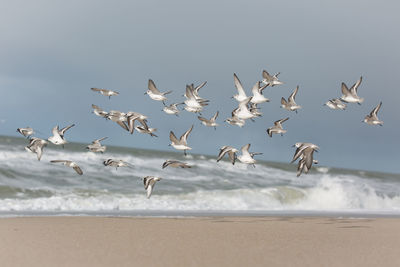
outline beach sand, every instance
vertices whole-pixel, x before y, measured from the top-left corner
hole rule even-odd
[[[314,217],[208,217],[182,218],[94,217],[75,217],[25,217],[0,219],[0,252],[1,266],[400,266],[400,218],[371,218],[361,219]]]

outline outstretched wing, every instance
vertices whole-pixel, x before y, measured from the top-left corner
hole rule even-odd
[[[193,124],[190,129],[189,129],[180,137],[180,141],[183,141],[185,143],[187,142],[187,138],[188,136],[191,132],[193,128]]]
[[[234,79],[235,87],[237,88],[239,96],[240,95],[246,97],[246,94],[239,79],[235,73],[234,74]]]
[[[67,126],[63,128],[59,131],[61,136],[64,136],[65,132],[72,127],[76,125],[74,124]]]
[[[83,173],[83,171],[81,169],[78,165],[76,165],[72,168],[80,175],[84,174]]]
[[[157,94],[161,94],[159,90],[157,89],[155,84],[152,79],[149,79],[148,84],[148,88],[152,93]]]
[[[219,111],[217,111],[213,117],[210,119],[213,121],[215,121],[219,114]]]
[[[281,126],[281,124],[289,119],[289,117],[283,119],[281,119],[277,121],[276,121],[273,123],[277,126]]]
[[[295,98],[299,88],[299,86],[296,87],[296,88],[290,96],[289,95],[288,101],[291,102],[295,102]]]
[[[179,141],[175,135],[171,130],[170,132],[170,136],[169,136],[172,143],[178,144],[179,142]]]
[[[371,111],[370,116],[378,117],[377,116],[377,114],[381,107],[382,103],[381,101],[378,105],[379,106],[377,106]]]
[[[272,78],[272,76],[265,70],[263,70],[262,74],[263,78],[267,80],[271,80]]]
[[[350,92],[353,94],[357,94],[358,87],[359,87],[362,81],[362,76],[361,76],[354,85],[350,88]]]
[[[241,151],[243,156],[247,155],[250,156],[249,150],[250,146],[250,144],[248,144],[244,146],[241,148]]]

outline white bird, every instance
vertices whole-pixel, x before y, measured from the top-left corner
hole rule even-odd
[[[233,165],[234,165],[237,158],[237,154],[235,154],[239,151],[235,148],[230,146],[222,146],[220,149],[219,156],[218,154],[217,162],[219,162],[224,156],[224,155],[228,153],[229,158],[232,164]]]
[[[76,125],[74,124],[72,124],[59,130],[59,126],[58,125],[53,128],[52,131],[53,136],[49,137],[48,140],[49,141],[54,144],[57,145],[62,145],[64,149],[64,144],[69,143],[65,140],[64,136],[65,132],[72,127]]]
[[[264,85],[260,87],[260,82],[258,82],[253,86],[252,90],[253,96],[251,100],[251,103],[256,104],[260,104],[265,102],[269,102],[270,101],[267,97],[266,99],[262,93],[263,91],[268,85]]]
[[[127,113],[127,115],[128,129],[131,134],[133,134],[135,127],[135,122],[136,120],[141,123],[144,128],[148,128],[148,126],[146,122],[148,117],[140,113],[131,111]]]
[[[145,126],[147,127],[143,126],[135,126],[135,129],[140,133],[148,134],[153,137],[159,137],[155,134],[153,133],[158,129],[154,128],[152,128]]]
[[[149,199],[151,195],[154,188],[156,182],[161,180],[163,178],[152,176],[147,176],[143,178],[144,186],[145,190],[147,190],[147,198]]]
[[[298,105],[297,105],[295,101],[295,98],[299,88],[299,86],[296,87],[296,88],[290,96],[289,95],[288,101],[284,100],[286,99],[282,97],[281,100],[281,107],[289,111],[295,111],[297,114],[297,109],[299,109],[302,107]]]
[[[256,106],[259,104],[254,103],[250,103],[250,106],[249,111],[256,117],[258,117],[262,116],[262,113],[260,112],[258,107]]]
[[[34,132],[32,128],[31,127],[28,127],[24,128],[18,128],[17,131],[18,132],[24,136],[25,137],[29,138],[30,136],[34,134]]]
[[[362,81],[362,75],[359,80],[349,89],[347,87],[345,83],[343,81],[342,83],[341,90],[343,95],[341,96],[341,100],[345,102],[352,103],[356,103],[360,105],[364,100],[364,98],[360,98],[357,94],[358,87],[359,87]]]
[[[186,163],[174,160],[167,160],[163,163],[162,168],[163,169],[170,166],[170,167],[179,168],[189,168],[193,167],[191,166]]]
[[[335,98],[333,99],[332,99],[326,102],[324,105],[328,106],[331,109],[335,109],[335,110],[339,109],[341,110],[345,110],[346,106],[347,105],[340,100],[341,99]]]
[[[186,87],[186,91],[185,96],[187,98],[184,102],[184,103],[186,106],[184,108],[186,111],[196,113],[200,113],[202,110],[204,106],[208,105],[208,100],[196,99],[196,98],[193,93],[193,88],[192,90],[191,86],[187,85]]]
[[[307,174],[311,168],[313,163],[317,165],[318,161],[313,159],[313,155],[314,151],[317,151],[314,148],[310,147],[306,147],[302,152],[302,154],[299,161],[297,171],[297,177],[299,177],[302,173],[303,171]]]
[[[164,105],[165,103],[164,101],[168,99],[164,96],[171,93],[173,91],[161,92],[159,91],[156,86],[153,80],[149,79],[148,84],[148,89],[146,93],[145,94],[149,95],[150,98],[157,101],[162,101]]]
[[[252,97],[248,97],[248,98],[240,102],[239,103],[239,107],[233,111],[233,114],[240,119],[244,120],[249,119],[255,118],[257,116],[251,112],[248,107],[249,102],[251,101]]]
[[[128,163],[127,163],[122,160],[106,159],[108,160],[103,161],[103,163],[106,167],[107,166],[115,167],[117,171],[118,166],[119,167],[123,167],[132,166]]]
[[[173,132],[174,131],[170,131],[170,136],[171,146],[178,150],[182,150],[184,151],[184,155],[186,155],[186,150],[191,150],[192,148],[187,145],[187,138],[188,136],[191,132],[193,128],[193,124],[190,129],[189,129],[181,136],[179,140],[178,140]]]
[[[116,110],[112,110],[110,111],[109,111],[107,116],[105,117],[108,119],[115,122],[122,128],[127,131],[129,131],[129,129],[127,125],[126,126],[127,118],[127,113]]]
[[[215,130],[217,125],[218,127],[218,124],[216,122],[216,118],[218,117],[219,111],[217,111],[213,117],[208,120],[208,119],[198,116],[198,118],[201,122],[204,125],[208,127],[214,127]]]
[[[193,83],[189,85],[188,85],[191,89],[192,93],[196,99],[197,100],[206,100],[202,98],[199,95],[199,90],[208,82],[206,81],[200,84],[200,85],[195,87]],[[184,96],[186,97],[186,92]]]
[[[103,95],[109,97],[110,100],[111,96],[115,96],[119,94],[118,92],[106,89],[96,88],[91,88],[92,91],[98,92]]]
[[[244,126],[245,122],[245,120],[240,119],[233,113],[235,112],[232,112],[231,117],[226,119],[225,122],[229,123],[231,125],[242,127]]]
[[[266,85],[270,85],[272,87],[276,85],[280,85],[284,83],[280,81],[279,82],[278,75],[280,74],[279,72],[276,74],[272,76],[265,70],[263,70],[262,74],[263,78],[262,82]]]
[[[274,122],[274,126],[271,127],[267,129],[267,133],[271,138],[272,136],[272,134],[281,134],[281,137],[285,132],[286,134],[287,130],[284,130],[282,126],[282,123],[288,120],[289,118],[288,116],[287,118],[281,119]]]
[[[303,151],[307,148],[311,148],[316,151],[318,152],[319,147],[317,145],[310,143],[308,143],[298,142],[294,144],[293,147],[296,147],[296,150],[292,160],[290,163],[292,163],[298,159],[303,157]]]
[[[75,162],[67,160],[52,160],[49,162],[54,163],[61,163],[66,166],[73,168],[79,175],[82,175],[83,173],[81,169]]]
[[[91,142],[93,143],[91,144],[86,147],[89,151],[94,152],[99,152],[104,153],[106,150],[106,146],[102,146],[100,142],[108,138],[106,137],[102,137],[104,138],[97,139]]]
[[[382,102],[380,102],[370,113],[370,114],[366,116],[363,122],[364,122],[370,125],[378,125],[383,126],[383,121],[379,120],[377,116],[377,114],[380,109],[382,105]]]
[[[30,139],[30,141],[29,145],[24,148],[29,152],[36,153],[38,161],[40,161],[43,152],[43,148],[47,146],[48,142],[44,140],[39,138],[34,137]]]
[[[238,160],[245,164],[249,164],[253,165],[254,168],[255,166],[256,160],[253,158],[255,154],[256,155],[262,154],[263,153],[254,152],[250,153],[249,151],[250,145],[249,143],[241,148],[241,155],[237,157]]]
[[[234,83],[236,88],[238,92],[238,94],[234,95],[233,98],[234,98],[239,102],[241,102],[248,98],[241,83],[239,79],[235,73],[234,74]]]
[[[177,107],[178,105],[185,104],[183,103],[175,103],[171,104],[169,106],[165,106],[163,109],[164,112],[170,115],[174,115],[178,116],[179,110]]]

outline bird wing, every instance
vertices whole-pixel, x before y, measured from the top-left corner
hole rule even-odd
[[[283,96],[281,99],[281,104],[285,106],[287,105],[287,102],[285,98]]]
[[[162,166],[162,170],[163,169],[169,166],[173,161],[168,160],[164,162]]]
[[[236,153],[231,150],[228,152],[229,159],[230,159],[232,164],[234,165],[236,160]]]
[[[52,129],[52,132],[53,136],[61,135],[59,133],[59,126],[58,125],[56,126]]]
[[[194,90],[197,94],[198,92],[198,91],[208,82],[206,81],[202,83],[198,86],[194,88]]]
[[[265,70],[263,70],[262,74],[263,78],[267,80],[271,80],[272,78],[272,76]]]
[[[185,143],[187,142],[187,138],[188,136],[191,132],[193,128],[193,124],[190,129],[189,129],[180,137],[180,141],[184,142]]]
[[[152,93],[157,94],[161,94],[159,90],[157,89],[155,84],[152,79],[149,79],[148,84],[148,88]]]
[[[74,124],[67,126],[63,128],[59,131],[61,136],[64,136],[65,132],[72,127],[76,125]]]
[[[75,164],[75,166],[73,166],[73,169],[80,175],[84,174],[83,173],[83,172],[79,166]]]
[[[218,155],[217,162],[219,162],[224,156],[228,151],[231,151],[232,147],[228,146],[223,146],[223,148],[222,146]]]
[[[234,79],[235,87],[237,88],[238,92],[238,94],[242,96],[247,97],[245,92],[239,79],[235,73],[234,74]]]
[[[38,146],[36,146],[35,151],[36,152],[38,161],[40,161],[41,157],[42,157],[42,153],[43,153],[42,147]]]
[[[124,129],[128,131],[129,131],[129,129],[127,125],[124,123],[126,122],[120,121],[115,122]]]
[[[92,91],[99,92],[103,90],[104,89],[96,88],[91,88]]]
[[[377,117],[377,114],[381,107],[382,103],[381,101],[371,112],[370,115],[371,116]]]
[[[359,87],[362,81],[362,75],[358,81],[357,79],[357,82],[350,88],[350,92],[355,95],[357,94],[358,87]]]
[[[179,142],[179,141],[175,135],[171,130],[170,132],[170,136],[169,136],[172,143],[178,144]]]
[[[64,163],[64,164],[69,162],[71,161],[65,160],[52,160],[49,162],[54,163]]]
[[[218,110],[215,114],[210,120],[215,121],[219,114],[219,112]]]
[[[281,127],[281,124],[289,119],[289,117],[283,119],[281,119],[277,121],[274,122],[275,125],[279,127]]]
[[[342,82],[341,89],[342,94],[344,95],[348,95],[350,94],[349,90],[344,82]]]
[[[290,96],[289,95],[288,101],[293,103],[295,102],[295,98],[299,88],[299,86],[296,87],[296,88]]]
[[[248,155],[250,156],[249,150],[250,146],[250,144],[248,144],[244,146],[241,148],[242,155]]]
[[[208,122],[210,120],[207,120],[207,119],[200,116],[198,116],[198,118],[199,120],[204,122]]]

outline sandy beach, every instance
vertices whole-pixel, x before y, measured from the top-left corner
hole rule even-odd
[[[21,217],[0,219],[0,250],[1,266],[400,266],[400,220],[396,218],[361,219],[314,217],[217,217],[171,218],[81,217]]]

